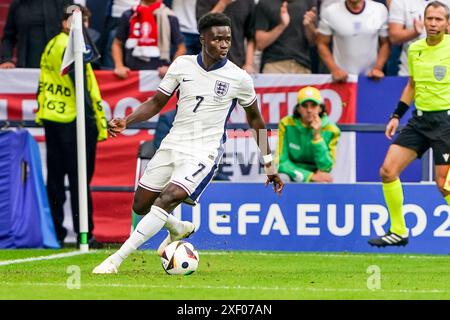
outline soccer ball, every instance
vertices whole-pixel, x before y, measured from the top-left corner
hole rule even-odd
[[[162,265],[163,269],[170,275],[189,275],[196,271],[199,261],[199,257],[198,253],[195,249],[191,243],[184,241],[179,241],[171,242],[164,250],[161,257]]]

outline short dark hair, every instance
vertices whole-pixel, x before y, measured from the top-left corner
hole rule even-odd
[[[231,19],[226,15],[222,13],[207,13],[200,18],[198,22],[198,30],[200,34],[208,30],[212,27],[217,26],[227,26],[231,28]]]
[[[72,17],[73,12],[68,12],[70,11],[69,8],[72,7],[77,6],[79,7],[83,17],[83,19],[88,19],[90,18],[92,14],[90,10],[86,7],[78,4],[74,5],[68,5],[64,8],[63,17],[63,21],[67,20],[71,15]]]
[[[424,16],[426,16],[426,13],[429,7],[437,8],[439,7],[443,7],[446,11],[446,19],[449,20],[449,8],[445,3],[438,1],[433,1],[429,3],[428,3],[424,11]]]

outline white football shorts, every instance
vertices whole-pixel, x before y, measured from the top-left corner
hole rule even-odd
[[[147,190],[154,192],[161,192],[168,183],[173,183],[184,189],[187,193],[188,197],[184,202],[192,205],[196,204],[200,196],[212,179],[218,166],[219,161],[215,161],[209,158],[200,158],[192,155],[169,149],[159,149],[148,163],[144,172],[139,181],[139,186]]]

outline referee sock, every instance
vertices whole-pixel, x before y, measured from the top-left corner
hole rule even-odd
[[[134,231],[127,240],[116,253],[114,253],[111,257],[112,262],[118,267],[129,255],[140,247],[144,243],[162,229],[166,222],[169,215],[165,210],[159,207],[153,205],[149,213],[143,217],[137,225]]]
[[[399,178],[389,183],[382,183],[383,188],[383,192],[386,204],[387,204],[390,216],[391,226],[390,231],[404,237],[408,236],[407,235],[407,231],[403,214],[402,210],[403,202],[403,192],[401,183]]]

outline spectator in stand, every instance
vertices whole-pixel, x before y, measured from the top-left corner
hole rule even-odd
[[[255,21],[255,25],[256,31],[255,36],[257,49],[262,51],[261,68],[263,73],[298,73],[300,74],[311,73],[310,47],[315,45],[318,0],[291,0],[287,1],[277,0],[260,0],[256,6]]]
[[[344,82],[348,79],[348,74],[363,74],[375,79],[380,79],[384,77],[383,68],[389,56],[390,50],[390,45],[388,37],[387,22],[388,14],[387,9],[383,4],[368,0],[345,0],[345,1],[334,3],[325,8],[320,17],[317,39],[317,45],[319,54],[322,60],[332,75],[334,81],[340,82]],[[329,46],[332,39],[333,41],[333,54]]]
[[[164,3],[171,8],[177,17],[179,21],[181,31],[184,38],[186,49],[186,54],[191,55],[195,55],[201,52],[201,44],[199,38],[199,33],[197,29],[196,8],[196,4],[197,0],[170,0],[172,1],[165,0]]]
[[[196,11],[197,21],[202,16],[209,12],[226,14],[232,21],[232,44],[229,54],[229,59],[237,65],[245,70],[249,73],[255,73],[254,66],[255,41],[254,38],[255,0],[197,0]]]
[[[386,63],[384,71],[386,76],[397,76],[399,71],[399,65],[400,55],[402,50],[402,46],[398,44],[393,44],[391,41],[391,49],[389,57],[387,62]],[[385,4],[388,9],[388,13],[390,11],[390,7],[392,0],[386,0]]]
[[[122,15],[112,47],[112,54],[114,62],[114,72],[119,78],[126,79],[130,70],[158,70],[160,78],[163,78],[171,62],[178,56],[185,54],[186,50],[180,29],[178,20],[173,11],[163,4],[161,0],[141,0],[140,5],[133,9],[125,11]],[[170,55],[171,47],[177,47],[176,51],[172,60]]]
[[[101,62],[102,67],[109,69],[114,69],[114,64],[111,52],[113,40],[114,40],[120,20],[120,18],[124,12],[131,9],[139,4],[139,0],[108,0],[107,11],[102,35],[99,41],[100,52],[102,57]]]
[[[4,30],[0,52],[0,69],[15,68],[39,68],[41,55],[48,41],[58,34],[60,30],[63,17],[61,13],[65,6],[74,3],[70,0],[30,0],[26,1],[20,0],[13,0],[10,6]],[[15,48],[17,51],[17,59],[15,63],[14,54]]]
[[[395,45],[402,45],[402,50],[400,56],[399,70],[398,75],[403,76],[408,76],[409,74],[408,68],[407,53],[410,44],[416,40],[426,37],[426,33],[424,28],[423,15],[426,5],[432,1],[416,0],[391,0],[389,15],[389,37],[391,42]],[[440,2],[450,7],[450,0],[440,0]]]
[[[280,177],[285,181],[306,182],[332,182],[332,177],[330,173],[336,161],[336,149],[340,135],[340,129],[332,122],[328,118],[325,111],[320,92],[317,88],[311,87],[304,87],[298,93],[298,102],[294,109],[293,115],[283,118],[279,124],[279,131],[277,157],[278,161]]]

